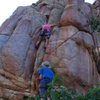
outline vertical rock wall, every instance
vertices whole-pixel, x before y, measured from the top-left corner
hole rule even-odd
[[[33,4],[30,6],[22,7],[18,7],[11,17],[6,20],[2,25],[0,29],[0,98],[11,100],[22,100],[23,96],[26,95],[31,95],[30,91],[31,87],[30,84],[32,81],[32,77],[34,70],[36,70],[40,65],[42,61],[47,60],[51,62],[52,68],[57,74],[61,76],[61,77],[64,82],[65,86],[71,86],[79,91],[83,92],[92,85],[97,84],[100,82],[100,77],[97,71],[94,60],[91,55],[91,50],[94,46],[93,37],[92,39],[90,24],[90,20],[92,8],[93,7],[89,4],[84,3],[84,0],[41,0],[35,4]],[[48,47],[45,52],[43,48],[45,43],[41,43],[41,44],[38,50],[35,49],[35,44],[38,38],[40,29],[42,25],[46,23],[47,20],[49,24],[55,23],[58,25],[52,28],[52,34],[50,38]],[[60,23],[60,25],[57,24]]]

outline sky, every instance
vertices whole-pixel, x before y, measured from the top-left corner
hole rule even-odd
[[[24,6],[31,5],[31,4],[36,2],[39,0],[1,0],[0,3],[0,27],[2,23],[8,18],[10,18],[8,17],[12,15],[12,14],[18,6]],[[85,0],[87,2],[92,3],[96,0]]]

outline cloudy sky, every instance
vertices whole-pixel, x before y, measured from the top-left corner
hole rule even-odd
[[[6,19],[14,12],[14,11],[18,6],[22,6],[31,5],[31,4],[36,2],[39,0],[1,0],[0,3],[0,26],[5,20]],[[84,0],[87,2],[93,3],[95,0]]]

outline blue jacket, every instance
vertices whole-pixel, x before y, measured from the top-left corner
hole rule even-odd
[[[38,74],[40,75],[41,74],[42,75],[42,79],[47,78],[48,78],[52,81],[54,74],[54,73],[51,69],[46,67],[43,67],[39,69]]]

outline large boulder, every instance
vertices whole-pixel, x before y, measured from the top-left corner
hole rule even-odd
[[[96,28],[92,34],[93,34],[94,42],[95,42],[94,55],[93,53],[95,61],[97,66],[98,71],[100,74],[100,29],[99,31],[100,27],[100,24],[99,26],[100,23],[96,23],[95,22],[95,21],[92,23],[97,24]],[[92,6],[93,10],[92,8],[93,12],[93,16],[94,14],[93,18],[98,22],[99,22],[100,18],[100,0],[95,0],[95,1]]]
[[[68,1],[69,0],[42,0],[44,1],[39,4],[40,12],[45,15],[46,15],[48,23],[51,23],[49,24],[54,23],[58,23],[60,20],[60,18],[63,12],[64,8]]]
[[[100,16],[100,1],[98,0],[96,0],[93,4],[93,12],[96,16]]]
[[[91,10],[88,5],[87,6],[84,2],[84,0],[83,1],[81,0],[77,1],[79,0],[73,1],[75,0],[69,0],[68,4],[67,4],[61,17],[61,18],[60,22],[62,26],[67,26],[65,25],[69,26],[67,25],[72,25],[76,27],[80,30],[86,31],[90,31],[89,24],[89,19]],[[88,11],[83,9],[86,9],[87,7]]]
[[[28,7],[19,7],[12,15],[12,16],[3,23],[0,29],[0,77],[3,76],[5,77],[1,78],[0,85],[1,83],[0,87],[3,86],[4,88],[4,93],[7,98],[11,100],[10,94],[15,95],[11,97],[15,99],[12,100],[19,100],[14,98],[16,98],[16,96],[15,94],[19,94],[19,90],[20,92],[24,91],[24,93],[27,87],[29,90],[29,84],[25,84],[28,83],[30,81],[34,70],[34,64],[36,56],[36,52],[37,52],[35,48],[35,44],[37,40],[39,34],[39,30],[42,24],[44,24],[46,21],[46,17],[40,13],[30,6],[26,6]],[[16,91],[18,91],[14,94],[11,93],[13,92],[10,92],[6,93],[11,89],[11,90]],[[6,89],[9,89],[9,90],[6,91]],[[25,93],[23,94],[22,92],[23,96]],[[22,100],[21,98],[20,100]],[[37,20],[34,20],[35,19]],[[4,80],[6,81],[3,81]],[[9,95],[9,98],[8,97]]]
[[[49,45],[47,51],[48,53],[45,55],[52,65],[55,72],[60,75],[64,82],[66,86],[72,86],[77,89],[83,91],[85,90],[84,86],[87,87],[100,82],[100,78],[97,71],[96,67],[93,61],[89,52],[89,49],[93,47],[94,46],[93,41],[91,35],[90,35],[87,33],[79,31],[78,29],[72,26],[68,26],[68,27],[55,28],[54,32],[55,33],[51,36]]]

